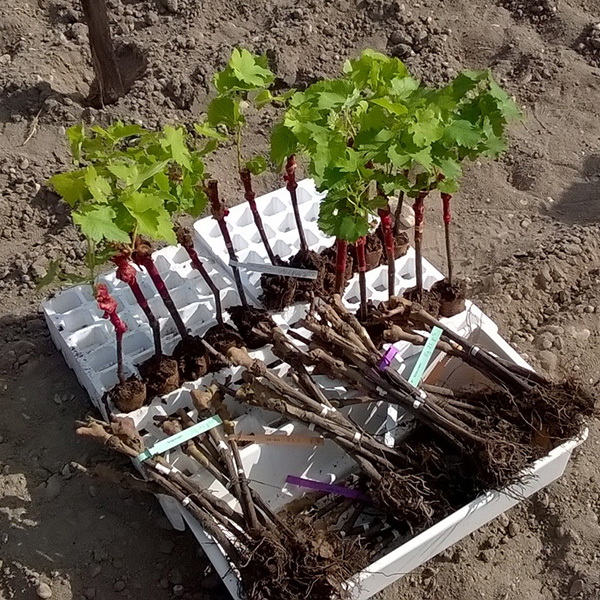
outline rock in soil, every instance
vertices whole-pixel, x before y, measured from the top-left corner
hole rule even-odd
[[[110,400],[117,408],[120,412],[129,413],[142,407],[146,401],[147,397],[146,390],[146,385],[134,375],[126,380],[124,384],[119,383],[110,390],[109,395]]]
[[[37,586],[36,591],[37,596],[42,599],[48,599],[52,597],[52,590],[48,584],[42,582]]]
[[[165,395],[177,389],[180,384],[180,379],[178,366],[178,362],[173,358],[163,355],[157,356],[155,355],[137,367],[139,372],[146,384],[148,398]]]
[[[227,309],[246,346],[250,349],[257,349],[262,347],[272,340],[271,330],[277,325],[266,310],[248,306],[246,307],[240,305]]]

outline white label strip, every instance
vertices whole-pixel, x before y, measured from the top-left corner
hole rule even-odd
[[[233,260],[229,260],[229,267],[236,267],[248,271],[264,273],[289,277],[300,278],[314,280],[318,277],[318,271],[281,266],[269,264],[247,263],[243,263]]]

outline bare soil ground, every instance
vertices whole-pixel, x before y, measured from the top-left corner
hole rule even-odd
[[[458,69],[489,67],[524,107],[526,119],[512,130],[511,151],[499,163],[472,165],[456,200],[457,270],[472,283],[471,297],[499,323],[502,333],[537,366],[557,375],[570,372],[596,382],[600,366],[600,224],[600,57],[600,0],[422,0],[418,2],[299,0],[224,0],[212,3],[197,0],[109,0],[117,40],[123,45],[123,59],[134,82],[130,93],[116,105],[97,111],[81,105],[92,78],[86,34],[77,3],[66,0],[5,0],[0,5],[0,393],[0,598],[36,599],[39,581],[49,585],[54,599],[148,599],[225,597],[190,536],[170,531],[157,502],[73,472],[71,460],[91,468],[109,455],[75,437],[72,424],[89,410],[86,397],[50,341],[37,307],[42,297],[35,294],[33,280],[43,274],[49,259],[64,254],[75,267],[83,250],[64,207],[43,187],[47,177],[68,165],[64,128],[81,119],[103,122],[120,117],[150,126],[197,119],[206,105],[211,73],[223,64],[235,44],[268,53],[283,85],[302,85],[319,76],[337,73],[343,60],[366,47],[397,53],[424,80],[442,82]],[[379,599],[500,600],[599,599],[600,591],[600,426],[591,422],[590,434],[562,480],[380,594]],[[443,268],[440,206],[428,205],[427,258]],[[233,159],[227,152],[211,168],[233,203],[240,199]],[[263,148],[272,115],[253,125],[247,144]],[[260,181],[263,191],[279,185],[274,175]]]

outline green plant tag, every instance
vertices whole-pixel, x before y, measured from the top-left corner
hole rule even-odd
[[[429,337],[409,378],[409,383],[415,387],[419,385],[426,368],[430,361],[436,346],[442,334],[442,328],[434,327],[431,332]]]
[[[191,427],[160,441],[151,448],[145,450],[136,457],[134,461],[141,463],[154,456],[168,451],[188,441],[201,434],[222,424],[222,419],[218,416],[213,416]]]

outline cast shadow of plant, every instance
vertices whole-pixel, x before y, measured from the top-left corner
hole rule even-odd
[[[548,211],[549,215],[568,225],[600,223],[600,155],[591,155],[586,160],[581,175],[575,179],[570,186]]]

